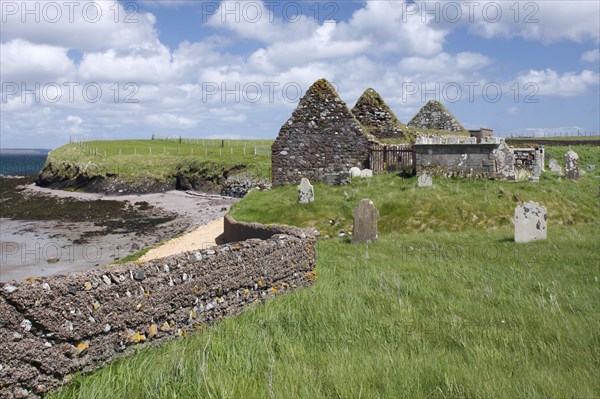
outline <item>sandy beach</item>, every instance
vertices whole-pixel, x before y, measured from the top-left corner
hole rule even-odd
[[[23,198],[29,199],[33,196],[40,203],[37,207],[44,206],[44,199],[59,200],[58,205],[53,201],[47,210],[49,220],[23,220],[6,218],[2,212],[0,235],[0,281],[38,277],[84,270],[112,263],[139,250],[164,242],[164,245],[154,248],[144,255],[142,261],[166,256],[187,250],[201,249],[215,244],[215,240],[222,232],[224,215],[237,199],[193,192],[175,191],[147,194],[118,196],[47,189],[30,184],[16,187]],[[125,204],[128,211],[140,212],[135,222],[144,221],[144,217],[169,220],[154,226],[134,229],[129,221],[119,220],[116,214],[109,230],[97,220],[106,223],[105,216],[95,215],[94,204],[105,201],[118,201]],[[52,213],[58,211],[63,200],[88,205],[90,214],[75,222],[62,219],[52,220]],[[122,221],[123,229],[118,225]]]

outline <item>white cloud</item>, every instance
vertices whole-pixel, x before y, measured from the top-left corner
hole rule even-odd
[[[508,108],[507,107],[506,112],[511,115],[515,115],[520,113],[520,108],[516,106],[512,106]]]
[[[163,113],[161,114],[155,114],[147,116],[145,120],[149,125],[164,128],[186,129],[196,127],[199,121],[194,120],[185,116],[177,115],[169,113]]]
[[[583,0],[560,0],[535,2],[530,1],[512,2],[481,1],[472,9],[473,23],[468,22],[469,12],[467,8],[468,1],[463,3],[463,23],[469,23],[470,31],[487,38],[500,37],[520,37],[545,43],[552,43],[564,40],[579,42],[590,40],[596,43],[600,43],[600,2]],[[500,8],[500,13],[496,12]]]
[[[594,50],[587,51],[582,54],[581,59],[583,62],[594,63],[598,63],[600,60],[600,49],[592,49]]]
[[[156,20],[153,14],[147,13],[141,13],[135,2],[129,2],[125,5],[115,1],[90,0],[83,2],[61,2],[46,0],[37,0],[33,2],[3,2],[1,10],[3,40],[18,38],[37,44],[43,44],[86,51],[105,51],[109,49],[126,49],[138,47],[140,43],[151,43],[157,41],[157,34],[154,28]],[[26,10],[32,11],[27,14]]]
[[[33,82],[42,80],[46,82],[51,82],[67,76],[72,76],[76,71],[75,66],[68,56],[66,48],[47,45],[36,45],[21,39],[15,39],[4,43],[0,43],[0,67],[2,71],[2,80],[5,82],[11,81],[16,82]]]
[[[573,72],[568,72],[561,75],[553,69],[548,68],[544,70],[532,70],[518,77],[518,81],[520,81],[522,86],[529,83],[534,84],[538,90],[538,94],[544,96],[570,97],[588,94],[591,88],[600,84],[600,75],[596,72],[585,70],[579,73]]]

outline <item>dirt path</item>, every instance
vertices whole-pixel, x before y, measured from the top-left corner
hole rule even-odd
[[[205,225],[199,227],[192,231],[181,236],[168,241],[161,245],[152,249],[138,260],[142,263],[150,260],[162,258],[186,251],[192,251],[206,248],[217,245],[216,240],[224,231],[223,227],[224,221],[223,216]]]

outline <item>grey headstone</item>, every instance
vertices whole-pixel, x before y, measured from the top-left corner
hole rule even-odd
[[[361,175],[361,169],[357,167],[351,167],[349,171],[350,175],[352,178],[356,177],[360,177]]]
[[[298,186],[298,203],[309,203],[314,201],[314,190],[312,186],[307,178],[302,178],[301,182]]]
[[[524,243],[536,240],[545,240],[547,237],[547,212],[546,208],[533,201],[529,201],[522,205],[518,205],[515,209],[514,221],[515,231],[514,240],[518,243]]]
[[[422,173],[418,178],[418,187],[431,187],[432,185],[432,179],[430,175],[426,173]]]
[[[360,176],[364,178],[368,178],[373,176],[373,174],[372,170],[368,169],[364,169],[360,171]]]
[[[574,151],[570,150],[565,155],[565,174],[567,179],[579,179],[580,175],[579,170],[579,156]]]
[[[562,175],[562,167],[561,167],[556,159],[550,159],[549,164],[550,171],[559,175]]]
[[[379,212],[370,199],[363,199],[353,211],[354,221],[352,243],[362,243],[373,242],[377,240],[378,236],[377,221],[378,223]]]

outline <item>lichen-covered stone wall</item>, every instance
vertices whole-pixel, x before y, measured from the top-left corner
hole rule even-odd
[[[415,144],[413,147],[416,153],[416,158],[417,174],[427,173],[433,175],[439,175],[447,177],[452,177],[456,176],[465,177],[496,178],[496,164],[494,156],[494,151],[498,146],[498,144]]]
[[[379,139],[386,138],[393,138],[398,139],[407,138],[407,129],[397,118],[391,109],[387,105],[378,93],[374,89],[369,88],[361,95],[351,112],[361,124],[368,133]]]
[[[463,127],[449,111],[441,104],[437,101],[429,100],[411,120],[408,124],[408,126],[416,128],[437,130],[455,132],[464,132],[468,134]]]
[[[118,357],[131,352],[140,345],[147,345],[174,337],[183,336],[225,316],[238,314],[244,307],[293,289],[310,285],[315,279],[315,239],[310,234],[288,228],[290,234],[274,234],[267,240],[253,239],[228,244],[201,251],[184,253],[139,265],[133,264],[101,268],[79,273],[22,281],[13,281],[0,285],[0,397],[24,397],[43,394],[69,380],[75,372],[92,370]]]
[[[322,78],[313,84],[302,98],[290,118],[281,128],[278,136],[272,147],[272,183],[274,187],[286,184],[296,184],[304,177],[313,182],[324,182],[330,184],[338,184],[350,182],[349,170],[353,167],[368,168],[368,155],[369,139],[347,106],[339,97],[329,82]]]

